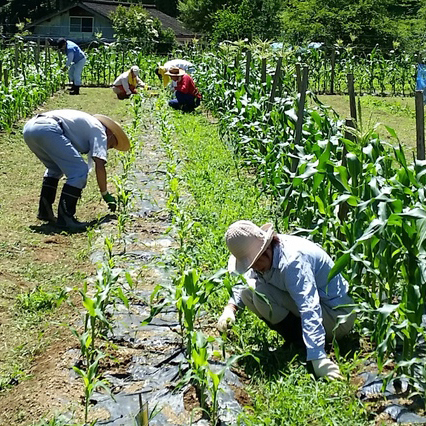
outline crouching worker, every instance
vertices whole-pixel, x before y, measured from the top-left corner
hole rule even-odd
[[[223,332],[234,323],[237,309],[247,307],[266,323],[270,328],[278,332],[288,342],[303,343],[307,351],[307,360],[312,362],[313,368],[317,377],[327,376],[331,379],[341,378],[339,367],[326,356],[325,343],[331,341],[334,334],[337,340],[346,335],[353,327],[355,316],[351,315],[334,330],[339,316],[351,314],[351,309],[338,306],[354,303],[348,294],[348,285],[340,273],[328,282],[328,275],[334,264],[331,258],[321,247],[306,239],[295,236],[280,234],[274,234],[272,224],[266,224],[260,227],[249,221],[241,220],[232,224],[225,233],[226,244],[232,254],[228,264],[229,271],[244,274],[249,287],[239,286],[234,287],[233,294],[218,321],[217,328]]]
[[[139,78],[139,74],[140,70],[138,66],[134,65],[127,71],[126,71],[116,78],[113,84],[113,91],[117,96],[118,99],[122,100],[128,98],[133,94],[137,94],[136,86],[145,87],[145,83]]]
[[[38,219],[50,222],[56,222],[58,227],[72,231],[84,230],[88,224],[79,221],[74,217],[77,203],[86,184],[89,171],[94,163],[97,181],[101,193],[110,210],[114,212],[116,208],[116,199],[107,191],[107,175],[105,166],[107,161],[107,149],[114,148],[123,152],[130,148],[129,140],[119,124],[108,117],[99,114],[93,115],[77,110],[54,110],[37,115],[28,121],[24,127],[23,132],[24,140],[30,149],[46,167],[39,202]],[[56,221],[52,208],[56,195],[59,180],[64,174],[66,178],[66,182],[63,187],[58,207],[58,216]],[[88,164],[83,160],[82,153],[88,154]]]
[[[172,67],[165,73],[176,83],[175,90],[176,99],[169,100],[169,106],[175,109],[180,109],[185,112],[191,112],[200,105],[201,95],[196,87],[194,82],[191,76],[187,74],[184,70],[176,67]]]
[[[191,74],[194,72],[195,68],[194,64],[189,61],[181,59],[175,59],[166,62],[162,67],[159,63],[154,72],[158,76],[159,80],[163,82],[163,86],[165,89],[170,81],[170,77],[166,74],[172,67],[176,67],[184,70],[187,74]]]

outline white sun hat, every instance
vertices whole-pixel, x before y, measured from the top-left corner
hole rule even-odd
[[[139,75],[140,69],[137,65],[133,65],[130,69],[135,75]]]
[[[246,272],[264,252],[272,241],[274,232],[272,223],[268,223],[259,227],[252,222],[247,220],[240,220],[231,224],[225,234],[225,238],[228,248],[232,254],[229,259],[228,264],[228,269],[231,273],[235,271],[241,275]]]

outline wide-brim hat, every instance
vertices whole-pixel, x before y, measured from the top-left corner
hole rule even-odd
[[[228,271],[242,274],[252,267],[252,266],[265,251],[273,239],[274,232],[272,223],[267,223],[259,227],[250,221],[245,220],[241,220],[232,224],[228,229],[225,235],[226,243],[231,253],[228,263]]]
[[[130,148],[130,142],[126,134],[120,125],[116,122],[110,118],[104,115],[100,114],[95,114],[94,117],[96,118],[106,127],[113,133],[117,141],[117,146],[114,148],[120,151],[128,151]]]
[[[172,67],[166,72],[165,73],[166,75],[171,76],[179,77],[184,75],[185,74],[185,70],[182,69],[177,67]]]

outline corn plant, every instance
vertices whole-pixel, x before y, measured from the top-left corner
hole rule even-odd
[[[84,418],[86,425],[88,421],[89,408],[91,396],[92,396],[94,391],[100,388],[104,389],[108,393],[110,394],[110,390],[108,385],[106,381],[101,379],[98,374],[99,365],[99,361],[103,358],[103,355],[99,355],[88,365],[86,370],[83,370],[75,366],[73,368],[76,373],[80,375],[83,380],[84,386],[84,393],[85,411]]]

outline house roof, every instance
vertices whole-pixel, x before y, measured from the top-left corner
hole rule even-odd
[[[127,7],[135,4],[135,3],[101,0],[90,0],[86,1],[80,1],[58,11],[34,22],[27,25],[26,28],[31,28],[40,24],[41,23],[54,17],[62,14],[75,7],[80,7],[89,12],[95,13],[109,19],[110,14],[116,10],[117,6],[121,5]],[[155,5],[148,5],[142,4],[152,18],[158,18],[162,24],[164,28],[171,28],[177,37],[186,38],[193,38],[195,34],[187,30],[186,30],[180,22],[176,19],[158,10]]]

